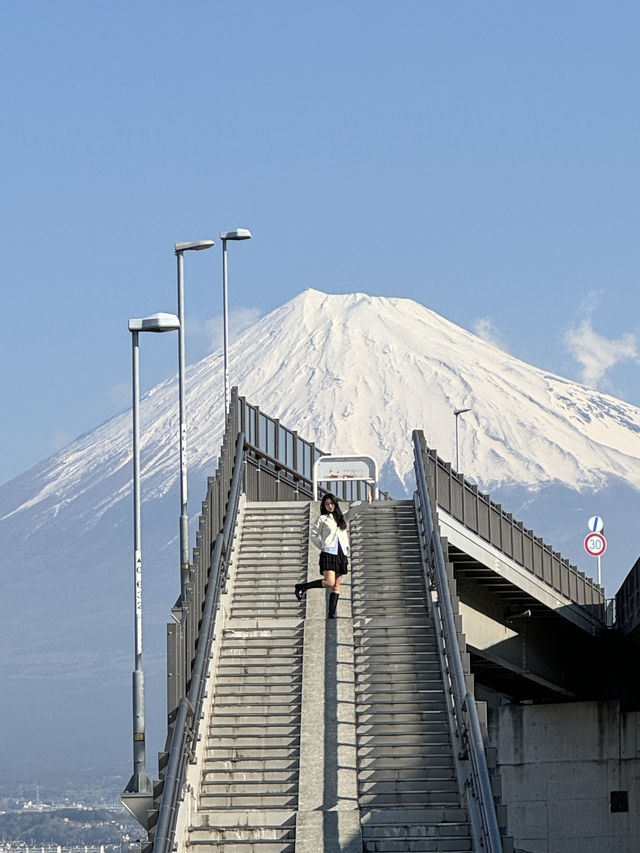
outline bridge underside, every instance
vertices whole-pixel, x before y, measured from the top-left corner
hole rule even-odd
[[[556,701],[606,697],[616,692],[611,665],[611,645],[614,641],[602,624],[599,614],[566,598],[443,513],[439,513],[440,528],[448,549],[448,558],[453,567],[465,635],[477,684],[517,701]]]

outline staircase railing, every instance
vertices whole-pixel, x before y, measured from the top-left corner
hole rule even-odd
[[[172,849],[179,804],[185,781],[187,762],[194,755],[203,705],[207,672],[221,588],[227,576],[238,512],[239,499],[242,492],[244,451],[244,433],[238,433],[228,501],[222,531],[217,535],[212,553],[209,577],[188,694],[180,699],[170,740],[168,759],[153,846],[154,853],[171,853]]]
[[[433,514],[425,470],[424,457],[426,447],[422,431],[415,430],[413,436],[418,506],[424,540],[430,581],[437,594],[437,605],[434,609],[436,632],[443,673],[448,681],[446,685],[449,712],[452,717],[452,731],[457,742],[458,766],[466,759],[467,777],[464,781],[475,850],[502,853],[502,844],[488,770],[483,740],[474,697],[468,690],[461,658],[442,545]]]
[[[605,591],[595,580],[589,577],[542,539],[491,498],[439,456],[433,448],[427,448],[424,460],[427,473],[433,486],[431,497],[432,503],[457,522],[500,551],[509,559],[560,594],[587,610],[593,618],[602,624],[604,620]]]

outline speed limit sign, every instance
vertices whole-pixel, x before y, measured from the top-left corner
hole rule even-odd
[[[589,534],[585,537],[584,544],[585,549],[589,555],[596,557],[600,556],[605,552],[607,545],[604,535],[595,532]]]

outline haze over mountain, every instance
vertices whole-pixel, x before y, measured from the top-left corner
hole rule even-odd
[[[369,453],[379,461],[382,486],[399,498],[413,491],[411,431],[422,427],[428,442],[444,459],[455,460],[454,408],[472,408],[459,421],[460,466],[476,483],[585,570],[596,568],[580,551],[589,514],[604,515],[610,537],[608,593],[613,594],[637,556],[633,521],[640,505],[639,409],[614,398],[526,364],[412,301],[359,294],[331,295],[308,289],[254,324],[231,346],[231,380],[248,400],[330,453]],[[130,771],[130,675],[133,665],[132,644],[131,415],[128,410],[73,442],[70,446],[0,488],[0,538],[5,609],[1,635],[0,676],[5,686],[2,719],[6,742],[3,763],[7,772],[40,765],[90,763],[128,778]],[[179,588],[178,518],[177,381],[172,377],[145,395],[141,407],[145,656],[149,718],[149,774],[155,775],[155,755],[164,735],[164,626]],[[187,369],[189,506],[195,524],[208,475],[213,473],[222,436],[223,410],[222,356],[218,351]],[[255,594],[269,595],[268,585]]]

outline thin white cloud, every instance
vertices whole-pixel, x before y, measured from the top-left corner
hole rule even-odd
[[[109,398],[113,408],[117,411],[123,410],[131,405],[131,383],[118,383],[117,385],[113,386],[109,393]]]
[[[75,436],[67,431],[59,430],[50,436],[47,443],[48,445],[48,451],[51,453],[55,453],[60,450],[69,445]]]
[[[223,347],[223,317],[219,315],[209,319],[201,319],[197,317],[188,317],[186,325],[189,338],[189,346],[192,356],[196,360]],[[231,342],[258,320],[261,315],[260,309],[253,307],[235,309],[228,314],[228,329]]]
[[[607,372],[624,360],[638,359],[638,339],[634,333],[624,333],[619,338],[611,339],[605,337],[593,329],[591,316],[597,305],[599,294],[590,291],[581,307],[582,318],[577,325],[567,330],[564,337],[564,343],[571,356],[582,366],[581,375],[581,383],[593,388],[607,387]]]
[[[500,349],[507,351],[507,347],[503,338],[499,330],[493,320],[489,317],[483,317],[476,320],[472,327],[475,334],[484,341]]]

